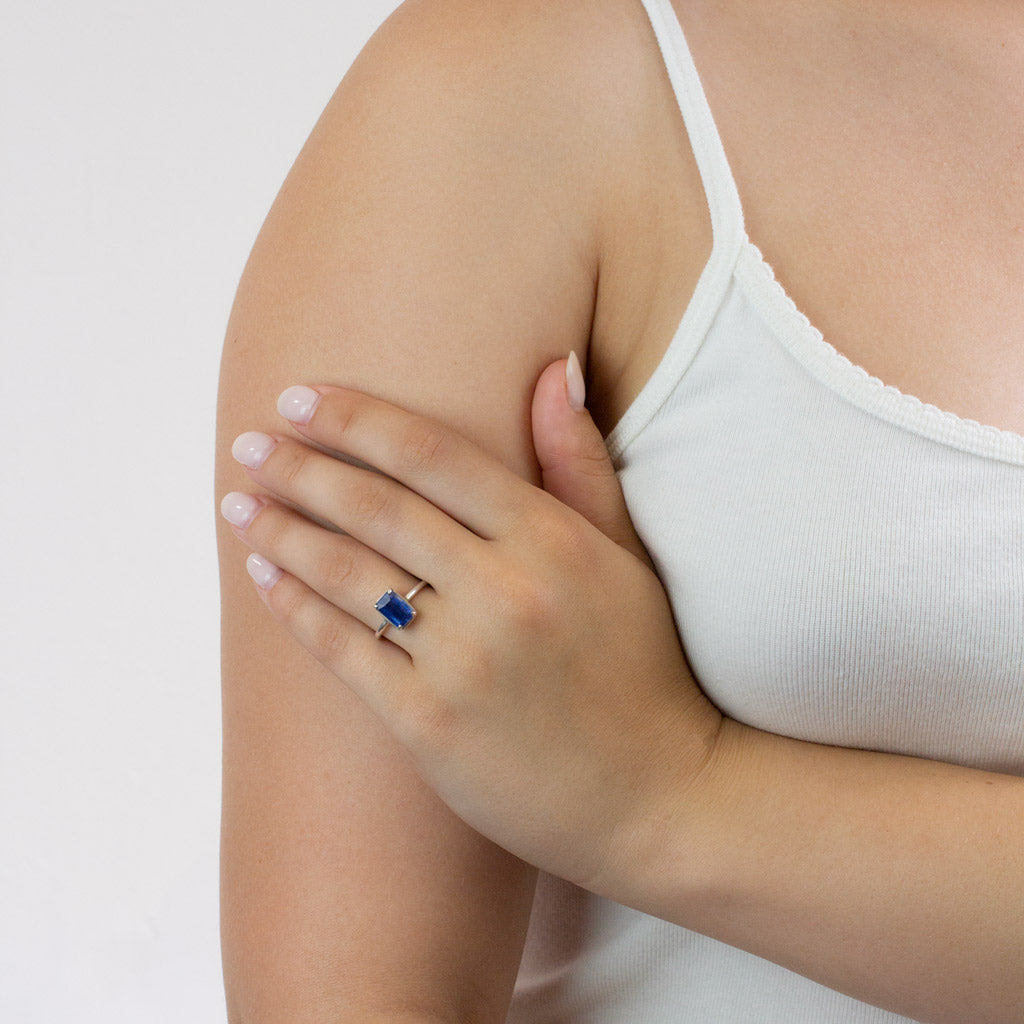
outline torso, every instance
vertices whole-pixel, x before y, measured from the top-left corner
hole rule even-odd
[[[677,2],[677,7],[740,190],[748,231],[798,306],[837,349],[873,375],[928,403],[980,422],[1024,434],[1024,74],[1024,14],[1014,5],[976,4],[969,13],[958,7],[845,4]],[[591,406],[600,425],[608,432],[636,396],[666,349],[710,250],[711,233],[703,191],[658,53],[648,41],[650,117],[639,119],[635,144],[647,158],[635,161],[635,194],[626,189],[611,210],[589,365]]]
[[[606,61],[619,157],[607,170],[595,318],[588,363],[588,405],[605,432],[632,519],[665,587],[694,677],[724,714],[758,729],[815,743],[885,751],[1023,774],[1020,625],[1024,608],[1024,362],[1023,195],[1017,127],[1024,139],[1024,11],[983,2],[943,13],[937,4],[899,5],[673,0],[739,190],[704,142],[702,166],[720,184],[714,256],[694,304],[689,301],[713,249],[709,209],[678,108],[700,126],[701,103],[677,103],[642,5],[631,0],[605,0],[627,25],[613,24],[621,65]],[[546,1020],[683,1022],[713,1020],[886,1022],[898,1019],[741,951],[543,877],[510,1022]],[[823,343],[812,324],[848,359],[906,394],[878,386]],[[923,407],[909,396],[1016,435],[991,431]],[[663,30],[670,66],[683,66]]]

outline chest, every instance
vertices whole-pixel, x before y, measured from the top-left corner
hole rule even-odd
[[[633,518],[669,595],[690,663],[705,692],[724,712],[755,727],[815,742],[885,750],[1013,772],[1024,769],[1024,441],[945,416],[871,383],[841,358],[822,366],[820,341],[798,338],[789,348],[751,313],[747,295],[735,291],[667,400],[620,455],[620,476]],[[822,384],[823,368],[834,386]]]
[[[731,5],[679,4],[680,16],[737,181],[749,236],[762,249],[788,293],[831,344],[873,375],[930,404],[980,422],[1024,434],[1024,180],[1024,59],[1012,59],[1016,49],[1024,55],[1024,24],[963,26],[917,24],[902,15],[872,19],[855,10],[822,22],[796,15],[762,20],[761,5],[746,5],[742,19],[721,13]],[[657,227],[614,263],[638,309],[625,298],[616,331],[606,332],[598,355],[613,371],[593,370],[603,425],[610,426],[624,412],[666,350],[679,312],[695,285],[711,236],[703,210],[680,197],[679,184],[701,188],[683,147],[659,149],[658,184],[646,191]],[[686,135],[668,95],[664,128]]]

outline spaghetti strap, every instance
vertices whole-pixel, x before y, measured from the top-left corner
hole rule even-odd
[[[642,0],[656,37],[688,134],[707,199],[715,244],[731,248],[745,238],[742,208],[734,179],[698,73],[678,19],[670,0]]]
[[[706,196],[712,231],[712,250],[677,330],[658,366],[605,441],[612,459],[618,461],[675,389],[701,345],[727,294],[739,256],[747,241],[739,195],[697,71],[670,0],[643,0],[681,113]]]

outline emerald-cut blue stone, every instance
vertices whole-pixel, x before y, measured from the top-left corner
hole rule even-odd
[[[416,612],[410,603],[390,589],[377,600],[375,607],[389,623],[400,630],[409,624],[415,616]]]

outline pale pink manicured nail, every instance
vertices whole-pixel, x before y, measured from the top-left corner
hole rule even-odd
[[[232,455],[239,463],[253,470],[259,469],[277,443],[268,435],[258,432],[246,432],[237,437],[232,446]]]
[[[301,425],[308,424],[320,398],[320,394],[311,388],[301,385],[288,387],[280,396],[277,401],[278,412],[289,421]]]
[[[585,405],[585,383],[579,361],[575,351],[571,351],[568,358],[566,369],[566,385],[568,402],[571,408],[576,411],[582,411]]]
[[[283,572],[278,566],[258,554],[252,553],[248,557],[246,563],[246,569],[258,587],[264,590],[268,590],[274,586],[282,576]]]
[[[246,529],[262,506],[261,502],[254,496],[238,492],[230,492],[224,496],[221,503],[220,510],[223,517],[231,524],[241,529]]]

